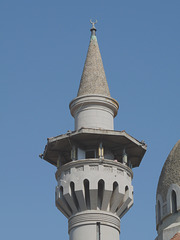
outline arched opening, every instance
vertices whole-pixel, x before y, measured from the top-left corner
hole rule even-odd
[[[86,178],[84,181],[84,186],[85,196],[85,200],[87,209],[90,209],[90,197],[89,186],[89,182]]]
[[[64,187],[60,186],[60,197],[63,196],[63,188]]]
[[[158,223],[160,223],[161,219],[161,210],[160,201],[158,201],[157,207],[157,211],[158,217],[157,215],[158,219]]]
[[[176,192],[173,190],[171,194],[171,198],[172,208],[172,213],[176,213],[177,211],[177,199]]]
[[[79,205],[75,192],[75,186],[74,182],[70,182],[70,185],[72,197],[75,205],[77,209],[78,211],[79,209]]]
[[[98,185],[98,206],[100,210],[102,206],[102,205],[104,190],[104,182],[101,178],[101,180],[99,180]]]
[[[113,184],[113,192],[117,189],[118,185],[117,181],[116,183],[115,181]]]
[[[128,186],[125,187],[125,192],[129,190]]]
[[[113,189],[110,202],[110,208],[112,208],[113,204],[114,203],[116,198],[118,195],[118,184],[119,183],[115,182],[113,184]]]

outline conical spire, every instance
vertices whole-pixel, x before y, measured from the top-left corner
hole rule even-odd
[[[96,35],[96,29],[94,25],[97,21],[95,23],[91,21],[90,22],[92,23],[91,34],[90,42],[86,59],[83,71],[79,88],[77,96],[96,94],[110,97],[109,87],[108,86],[105,74],[102,60],[97,40]]]

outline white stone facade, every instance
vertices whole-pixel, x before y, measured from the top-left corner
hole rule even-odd
[[[69,220],[69,230],[70,240],[83,239],[84,233],[87,232],[86,240],[95,239],[98,230],[103,238],[103,240],[108,240],[110,236],[114,236],[114,240],[119,240],[120,224],[120,219],[129,209],[133,203],[133,188],[131,184],[133,174],[130,168],[120,163],[104,159],[88,159],[82,160],[74,161],[65,165],[57,171],[56,176],[58,184],[56,188],[56,206]],[[71,223],[73,218],[76,223]]]
[[[77,130],[83,128],[99,128],[103,129],[114,130],[114,118],[117,114],[118,109],[119,105],[116,100],[110,97],[98,95],[87,95],[79,97],[78,97],[73,100],[70,104],[70,108],[72,116],[75,118],[75,130]]]

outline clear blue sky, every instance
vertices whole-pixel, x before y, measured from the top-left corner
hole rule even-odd
[[[48,163],[42,160],[37,156],[43,151],[47,138],[64,133],[69,129],[73,130],[73,121],[68,108],[69,103],[76,95],[88,47],[90,35],[90,26],[89,19],[94,18],[98,20],[97,29],[97,37],[111,94],[120,104],[119,113],[115,120],[115,130],[124,130],[139,140],[144,140],[148,145],[148,150],[139,168],[134,170],[134,206],[124,217],[121,222],[121,240],[135,239],[150,240],[154,239],[156,235],[155,224],[155,198],[158,179],[164,162],[171,149],[180,137],[180,30],[180,0],[154,0],[102,1],[94,0],[88,1],[78,0],[74,1],[50,0],[0,0],[0,102],[1,142],[0,194],[0,239],[8,240],[57,239],[68,239],[67,226],[67,219],[56,209],[54,199],[56,182],[54,174],[56,169]]]

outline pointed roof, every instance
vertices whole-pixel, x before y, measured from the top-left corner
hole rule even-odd
[[[89,95],[93,94],[104,95],[110,97],[109,87],[108,86],[106,78],[102,60],[97,40],[96,33],[96,29],[94,25],[95,23],[90,22],[93,24],[93,25],[91,29],[91,35],[90,42],[86,59],[82,75],[78,92],[77,96]]]
[[[157,191],[157,195],[158,194],[162,195],[163,201],[165,201],[168,190],[171,184],[178,184],[180,187],[180,175],[179,177],[180,169],[180,139],[175,145],[171,151],[162,169],[161,174],[159,180]]]

